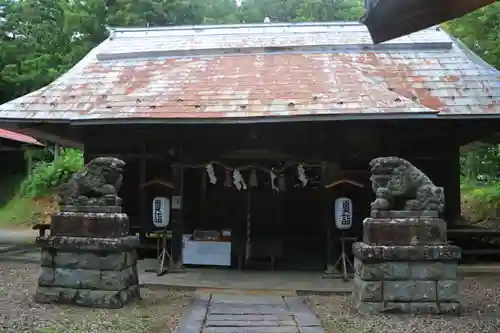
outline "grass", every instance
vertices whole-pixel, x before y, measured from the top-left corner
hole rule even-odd
[[[28,227],[40,221],[44,218],[44,214],[47,209],[48,203],[48,199],[38,199],[26,198],[15,195],[8,203],[2,207],[0,207],[0,228],[19,228]]]
[[[31,220],[32,216],[40,212],[41,207],[36,202],[31,199],[23,198],[16,195],[19,189],[20,184],[24,178],[24,174],[8,174],[1,177],[0,182],[0,228],[7,228],[16,227],[23,224]]]
[[[20,195],[20,186],[24,178],[24,174],[14,174],[10,175],[5,175],[0,178],[0,228],[8,229],[15,228],[25,228],[46,219],[46,215],[54,211],[52,203],[49,197],[36,198],[32,198]]]

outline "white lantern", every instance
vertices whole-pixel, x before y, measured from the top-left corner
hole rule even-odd
[[[352,227],[352,213],[353,212],[352,205],[352,199],[345,197],[340,197],[335,200],[334,207],[334,214],[336,227],[341,230],[346,230]]]
[[[171,211],[170,199],[165,197],[154,197],[152,204],[152,217],[154,226],[157,227],[166,228],[170,221],[170,209]]]

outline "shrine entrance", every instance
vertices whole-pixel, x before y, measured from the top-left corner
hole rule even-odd
[[[209,232],[212,238],[231,243],[231,262],[229,267],[243,269],[272,270],[302,270],[325,271],[327,262],[335,253],[329,255],[328,251],[338,251],[336,244],[328,244],[341,234],[332,232],[333,218],[333,202],[332,189],[325,186],[331,183],[327,169],[331,168],[327,162],[299,163],[288,160],[281,162],[259,159],[227,159],[223,162],[215,161],[202,165],[185,165],[185,208],[184,215],[188,223],[185,233],[196,238],[203,230]],[[345,180],[340,179],[334,184],[335,188]],[[342,191],[336,191],[335,196],[343,195]],[[362,213],[355,218],[359,219],[365,218]],[[360,206],[366,204],[357,202]]]
[[[345,237],[360,239],[363,219],[369,215],[369,204],[373,199],[370,187],[368,162],[376,155],[400,155],[416,161],[418,156],[408,157],[398,152],[386,145],[383,152],[376,151],[374,145],[377,130],[388,134],[389,139],[398,133],[381,126],[352,124],[347,134],[345,126],[316,123],[304,124],[259,124],[259,126],[199,127],[188,136],[185,128],[169,127],[169,131],[148,132],[151,138],[140,154],[128,155],[122,194],[125,209],[130,218],[131,228],[146,234],[143,240],[152,239],[148,234],[165,230],[154,225],[152,217],[152,202],[155,197],[170,197],[169,247],[175,265],[172,269],[188,269],[198,267],[213,267],[270,270],[311,270],[323,272],[329,263],[334,264],[339,257],[341,233],[334,223],[333,204],[338,197],[346,197],[352,200],[353,222]],[[440,173],[435,158],[419,158],[419,167],[435,177],[433,170]],[[166,133],[172,137],[168,140],[182,142],[182,147],[165,150],[157,145],[165,141]],[[417,145],[412,141],[413,146],[407,143],[401,145],[414,147],[415,152],[425,152],[426,144]],[[329,140],[317,138],[304,143],[303,137],[313,138],[321,133]],[[350,253],[351,243],[345,246]],[[336,138],[327,137],[335,132]],[[365,186],[352,185],[357,182]],[[154,250],[157,242],[152,241]]]
[[[315,170],[310,167],[290,163],[276,167],[269,162],[254,163],[250,166],[243,161],[232,161],[221,165],[215,162],[208,168],[199,171],[207,174],[206,193],[202,195],[204,216],[202,226],[192,225],[194,229],[199,228],[215,230],[230,230],[231,236],[232,267],[243,269],[272,270],[325,270],[326,261],[326,244],[324,218],[324,189],[313,179],[315,174],[321,173],[320,165],[314,165]],[[309,178],[302,184],[298,178],[298,171],[303,169]]]

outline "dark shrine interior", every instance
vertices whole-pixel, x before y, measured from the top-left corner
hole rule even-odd
[[[277,240],[281,245],[281,255],[275,269],[312,270],[324,270],[327,257],[327,237],[330,233],[333,244],[330,256],[337,258],[339,231],[334,226],[332,205],[336,197],[347,196],[353,200],[353,228],[348,231],[349,236],[361,236],[362,222],[369,214],[369,204],[373,199],[369,176],[369,160],[379,156],[399,156],[407,159],[422,170],[438,185],[445,187],[449,214],[460,212],[452,205],[459,204],[459,169],[450,169],[446,163],[454,166],[460,144],[471,139],[460,136],[462,124],[443,121],[406,120],[402,121],[350,121],[323,123],[287,123],[187,126],[143,125],[109,126],[106,138],[98,137],[96,129],[88,128],[84,136],[89,138],[86,148],[87,159],[100,155],[116,155],[128,162],[124,172],[124,182],[120,192],[134,232],[150,232],[155,230],[152,222],[151,199],[157,196],[169,196],[171,191],[168,187],[157,185],[148,186],[141,195],[141,184],[155,179],[167,182],[172,179],[172,164],[183,164],[183,233],[190,233],[195,229],[231,229],[233,238],[245,242],[249,212],[251,227],[250,239],[257,243],[261,240]],[[293,165],[283,172],[285,179],[285,189],[275,193],[271,186],[269,173],[264,170],[256,170],[257,186],[245,191],[225,186],[225,167],[214,165],[218,183],[210,185],[204,165],[211,161],[216,161],[233,168],[251,165],[269,169],[289,162]],[[327,190],[321,177],[321,168],[315,167],[306,168],[309,183],[303,188],[297,177],[297,163],[317,164],[324,161],[337,163],[344,174],[340,177],[364,183],[363,189],[345,183]],[[251,170],[241,170],[242,175],[248,185]],[[146,165],[144,174],[140,173],[141,163]],[[256,268],[260,267],[256,257]]]

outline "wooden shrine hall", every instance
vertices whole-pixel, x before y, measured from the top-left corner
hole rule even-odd
[[[115,156],[125,160],[124,183],[120,193],[134,233],[141,233],[145,245],[152,234],[165,234],[165,247],[172,258],[169,268],[180,269],[198,265],[285,270],[324,270],[338,256],[340,236],[359,237],[373,195],[369,180],[369,160],[379,156],[399,156],[413,163],[445,190],[446,205],[443,217],[451,226],[460,216],[460,146],[495,135],[500,127],[500,74],[443,30],[435,27],[373,46],[367,28],[360,23],[342,22],[337,23],[273,23],[237,25],[136,28],[113,28],[109,38],[96,47],[74,67],[48,86],[0,106],[0,126],[67,146],[84,148],[86,161],[98,156]],[[350,227],[341,231],[334,222],[335,202],[339,199],[352,203],[345,212]]]

